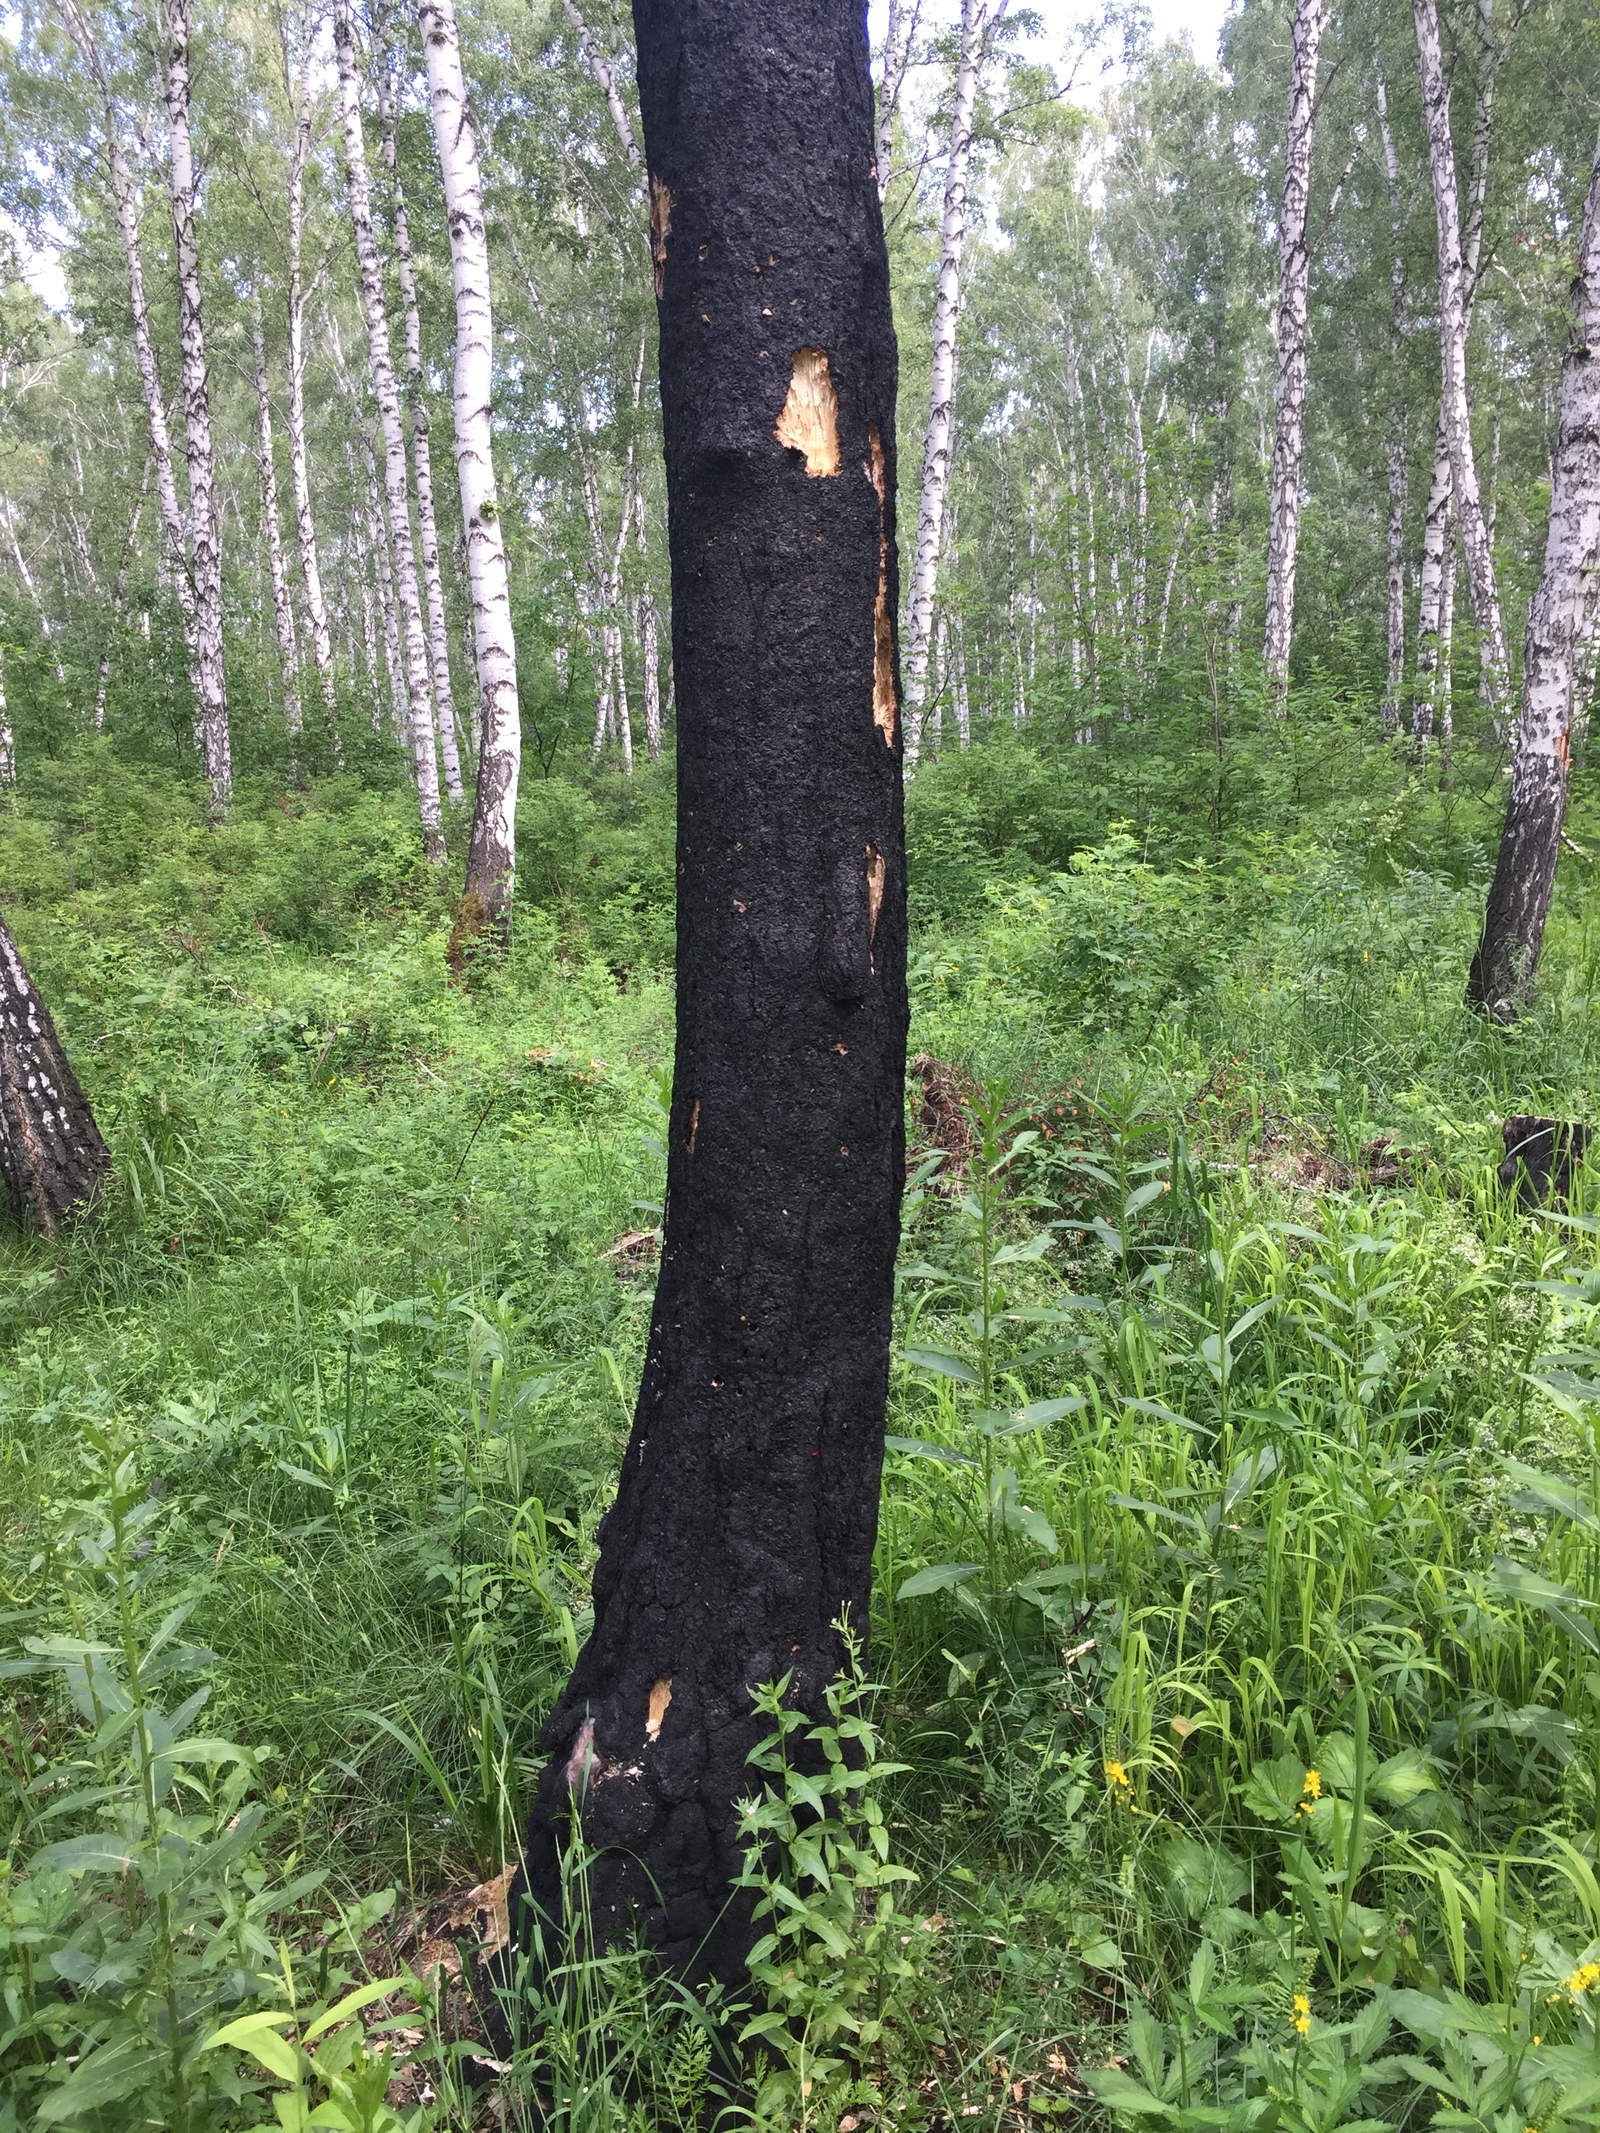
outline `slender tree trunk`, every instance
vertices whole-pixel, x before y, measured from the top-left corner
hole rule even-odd
[[[1445,609],[1447,566],[1451,536],[1451,462],[1442,422],[1436,430],[1434,458],[1424,518],[1424,533],[1419,582],[1419,596],[1412,724],[1412,748],[1419,759],[1426,750],[1433,731],[1439,687],[1441,630]]]
[[[383,432],[385,492],[403,638],[410,741],[426,855],[436,865],[446,861],[434,738],[428,655],[419,594],[409,509],[409,485],[404,435],[392,360],[387,309],[371,211],[350,0],[336,0],[334,30],[341,96],[348,196],[360,276],[371,374]]]
[[[103,730],[114,634],[125,603],[128,578],[136,546],[139,526],[148,492],[154,455],[147,455],[138,491],[131,509],[127,531],[113,585],[108,627],[98,664],[95,698],[92,711],[92,727],[97,733]]]
[[[1123,350],[1123,364],[1135,482],[1135,513],[1130,564],[1132,622],[1131,643],[1133,675],[1136,687],[1143,687],[1147,659],[1148,574],[1149,457],[1145,441],[1141,400],[1133,385],[1127,352]],[[1146,385],[1149,377],[1150,345],[1147,341]]]
[[[24,965],[9,930],[0,921],[0,1165],[14,1221],[51,1234],[96,1195],[111,1163],[88,1103],[62,1049],[51,1018]]]
[[[1310,251],[1307,230],[1319,46],[1326,19],[1326,0],[1296,0],[1292,38],[1291,86],[1280,231],[1280,286],[1277,343],[1276,419],[1269,505],[1269,538],[1263,663],[1274,708],[1280,716],[1286,707],[1293,625],[1307,383],[1307,345]]]
[[[889,0],[876,109],[875,166],[880,202],[885,201],[891,180],[894,124],[920,13],[921,0]]]
[[[753,1684],[789,1675],[798,1705],[812,1710],[840,1664],[839,1616],[866,1630],[885,1407],[894,1257],[904,1162],[905,916],[899,713],[894,637],[894,340],[873,154],[871,91],[862,11],[847,0],[796,0],[779,12],[732,0],[637,0],[639,68],[651,187],[671,207],[659,309],[679,711],[677,1038],[664,1247],[638,1411],[594,1576],[594,1629],[542,1737],[549,1754],[527,1836],[525,1887],[549,1926],[562,1926],[561,1847],[575,1817],[590,1848],[587,1912],[602,1939],[635,1928],[678,1968],[738,1977],[752,1936],[748,1903],[729,1894],[742,1862],[735,1802],[749,1787]],[[762,293],[786,327],[759,345],[746,326],[751,247],[762,259]]]
[[[1472,442],[1466,368],[1467,298],[1447,85],[1444,76],[1436,0],[1413,0],[1423,107],[1428,136],[1438,235],[1442,380],[1441,421],[1450,454],[1452,501],[1467,569],[1473,616],[1484,642],[1496,712],[1503,717],[1509,699],[1510,671],[1492,551],[1482,508]]]
[[[296,119],[289,174],[286,241],[287,261],[287,324],[288,434],[299,565],[311,635],[313,659],[325,707],[331,712],[334,701],[331,634],[325,603],[311,495],[305,397],[304,180],[311,147],[311,66],[313,18],[309,4],[298,18],[298,56],[291,76],[285,44],[285,77],[292,82]]]
[[[224,815],[231,800],[232,766],[224,668],[221,527],[216,488],[196,225],[197,178],[189,128],[190,0],[161,0],[165,32],[164,85],[170,144],[170,198],[176,254],[188,473],[190,545],[194,598],[198,707],[196,735],[210,789],[213,818]]]
[[[1384,733],[1393,736],[1400,731],[1405,662],[1405,583],[1404,546],[1408,464],[1406,447],[1407,411],[1401,372],[1407,330],[1405,262],[1400,242],[1402,222],[1398,157],[1389,115],[1386,85],[1380,75],[1375,86],[1394,246],[1390,272],[1390,357],[1395,379],[1386,451],[1389,506],[1387,529],[1387,646],[1386,683],[1381,714]]]
[[[21,542],[16,520],[15,507],[9,499],[2,499],[0,506],[13,559],[19,578],[33,608],[43,642],[50,654],[57,684],[65,695],[68,685],[67,676],[56,640],[54,623],[45,604]]]
[[[973,117],[989,31],[996,16],[989,0],[962,0],[960,42],[941,221],[941,253],[933,332],[932,387],[925,439],[918,526],[908,607],[905,651],[907,758],[914,765],[919,744],[945,499],[950,480],[957,358],[957,332],[962,304],[961,269],[967,224]]]
[[[265,534],[276,637],[283,680],[285,719],[291,744],[299,738],[302,722],[298,680],[299,658],[296,626],[286,575],[279,517],[271,402],[259,290],[253,284],[251,294],[252,343],[258,420],[258,455],[262,501],[262,519]]]
[[[390,178],[396,267],[403,306],[406,392],[411,429],[419,543],[428,617],[428,635],[439,747],[448,797],[454,805],[465,797],[457,743],[446,612],[432,482],[430,428],[422,368],[420,316],[408,220],[397,155],[395,89],[389,64],[379,68],[382,149]]]
[[[455,294],[456,346],[453,386],[454,435],[473,615],[480,712],[476,805],[466,868],[464,899],[476,899],[480,918],[502,942],[509,933],[515,882],[515,817],[522,748],[505,536],[494,481],[491,428],[492,348],[491,286],[478,144],[468,104],[453,0],[417,0],[435,133],[443,173]]]
[[[101,52],[75,0],[62,0],[63,15],[74,41],[95,82],[102,107],[114,213],[127,272],[134,347],[146,412],[163,534],[161,577],[173,587],[179,599],[191,668],[195,665],[193,590],[189,574],[186,533],[177,493],[169,425],[152,336],[142,271],[137,194],[124,150],[116,105]],[[198,676],[193,675],[195,695],[199,701]]]
[[[16,764],[14,738],[4,686],[3,645],[0,645],[0,787],[4,788],[9,796],[13,796],[16,783]]]
[[[659,759],[662,746],[662,726],[657,615],[649,575],[649,555],[642,485],[635,489],[634,508],[635,540],[640,561],[641,583],[637,606],[644,688],[647,756],[652,762]]]
[[[615,66],[601,50],[598,40],[574,0],[563,0],[566,14],[575,33],[588,71],[604,96],[615,133],[629,163],[636,169],[642,169],[642,157],[620,90]]]
[[[1563,366],[1560,423],[1552,474],[1552,498],[1543,571],[1527,624],[1521,707],[1506,818],[1480,940],[1468,980],[1467,1002],[1503,1020],[1531,1001],[1555,876],[1568,793],[1576,652],[1591,616],[1588,589],[1600,574],[1600,149],[1597,145],[1572,292],[1573,331]]]

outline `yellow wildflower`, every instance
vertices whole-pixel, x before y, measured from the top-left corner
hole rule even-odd
[[[1600,1962],[1591,1962],[1578,1967],[1564,1982],[1565,1989],[1576,1999],[1584,1994],[1600,1980]]]
[[[1309,1799],[1314,1801],[1322,1798],[1323,1788],[1320,1773],[1313,1767],[1305,1772],[1303,1784],[1304,1795]]]
[[[1302,2037],[1309,2033],[1311,2025],[1311,2004],[1308,1994],[1298,1993],[1293,1996],[1293,2014],[1292,2027]]]

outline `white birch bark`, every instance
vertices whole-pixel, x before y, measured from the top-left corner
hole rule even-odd
[[[14,564],[37,620],[42,638],[50,654],[57,683],[64,693],[67,688],[67,677],[56,639],[54,622],[46,606],[22,545],[17,525],[14,504],[7,498],[0,505]]]
[[[14,739],[4,687],[4,646],[0,643],[0,785],[11,790],[16,786],[16,772]]]
[[[1399,376],[1407,330],[1405,261],[1400,242],[1402,222],[1398,154],[1389,115],[1386,84],[1379,75],[1375,88],[1389,205],[1393,248],[1390,273],[1390,354],[1396,380],[1386,450],[1389,509],[1387,525],[1386,583],[1387,589],[1386,682],[1380,717],[1384,732],[1392,736],[1400,731],[1406,638],[1404,544],[1407,491],[1406,404]]]
[[[643,673],[647,756],[652,762],[659,759],[662,746],[662,722],[659,663],[658,620],[649,575],[649,555],[642,487],[642,483],[635,488],[634,513],[634,532],[641,574],[637,611]]]
[[[325,706],[331,711],[333,703],[332,641],[325,600],[311,494],[305,399],[304,186],[312,139],[311,67],[314,17],[309,6],[298,17],[298,55],[291,74],[285,27],[285,78],[293,86],[295,133],[289,169],[286,240],[287,266],[287,427],[299,566],[311,636],[312,656]]]
[[[1135,482],[1135,514],[1130,563],[1131,595],[1131,647],[1134,684],[1143,685],[1147,654],[1149,463],[1145,440],[1141,396],[1134,388],[1125,348],[1123,352],[1124,382],[1128,407]],[[1146,364],[1146,386],[1148,382],[1153,341],[1147,341]]]
[[[251,285],[251,328],[257,415],[257,451],[260,476],[262,521],[266,544],[275,630],[283,681],[285,723],[291,742],[298,738],[302,729],[297,631],[285,567],[279,513],[273,425],[261,302],[258,287]]]
[[[122,141],[120,121],[102,53],[75,0],[62,0],[63,18],[94,82],[101,102],[114,214],[127,274],[135,356],[145,405],[163,534],[160,569],[161,582],[173,586],[180,603],[191,666],[194,660],[194,611],[183,517],[177,493],[169,424],[151,332],[140,250],[137,193]]]
[[[409,509],[409,484],[404,434],[392,358],[386,303],[371,211],[350,0],[336,0],[334,29],[343,122],[347,186],[367,330],[370,368],[383,433],[385,493],[403,638],[410,741],[426,855],[433,864],[443,865],[445,856],[427,648],[417,577]]]
[[[563,0],[567,17],[577,37],[587,69],[604,97],[613,126],[628,162],[637,170],[643,170],[642,157],[619,87],[615,66],[601,50],[598,41],[574,0]]]
[[[476,898],[484,920],[503,938],[509,926],[515,882],[515,819],[521,755],[521,732],[505,538],[494,478],[491,413],[493,336],[490,275],[480,156],[468,99],[453,0],[417,0],[436,142],[442,167],[450,240],[456,320],[456,347],[452,389],[455,448],[472,606],[480,712],[476,801],[463,896]]]
[[[950,478],[957,361],[957,333],[962,304],[961,267],[966,235],[974,108],[990,29],[1004,11],[1006,0],[962,0],[960,42],[941,220],[941,251],[933,333],[931,402],[925,437],[918,525],[908,602],[904,668],[905,756],[908,768],[915,765],[920,739],[945,500]]]
[[[1438,238],[1441,360],[1441,425],[1450,450],[1452,501],[1467,571],[1473,617],[1482,637],[1496,716],[1505,716],[1510,686],[1509,662],[1492,550],[1482,508],[1472,442],[1466,366],[1467,296],[1455,163],[1436,0],[1413,0],[1421,93],[1428,138]]]
[[[420,555],[427,607],[429,646],[438,738],[447,794],[454,805],[462,800],[464,788],[456,735],[447,620],[433,492],[429,419],[422,368],[420,317],[408,218],[398,162],[396,136],[396,95],[391,68],[383,65],[379,73],[381,145],[389,176],[396,269],[402,299],[407,403],[410,419]]]
[[[1468,1001],[1502,1020],[1530,999],[1553,885],[1567,803],[1578,652],[1594,620],[1593,590],[1600,581],[1600,149],[1598,144],[1582,222],[1577,274],[1572,287],[1573,329],[1563,366],[1559,431],[1551,473],[1551,505],[1542,577],[1528,616],[1520,712],[1505,825],[1486,910],[1484,931],[1468,984]]]
[[[98,663],[96,688],[92,711],[92,728],[97,733],[103,730],[114,634],[126,599],[127,584],[152,470],[152,457],[147,454],[139,487],[131,509],[127,531],[113,583],[109,624]]]
[[[880,82],[878,86],[875,164],[880,203],[886,199],[892,173],[892,151],[894,124],[919,17],[921,0],[889,0]]]
[[[163,79],[169,134],[169,192],[176,254],[186,431],[190,548],[195,614],[196,677],[198,684],[197,736],[210,789],[213,816],[224,814],[231,799],[232,767],[224,666],[221,536],[211,424],[196,221],[197,179],[189,123],[189,68],[190,0],[162,0],[164,47]]]
[[[1292,37],[1291,86],[1280,231],[1280,283],[1277,340],[1276,416],[1269,504],[1269,535],[1263,665],[1274,709],[1280,716],[1286,708],[1294,609],[1307,384],[1307,344],[1310,250],[1307,230],[1319,46],[1327,15],[1326,0],[1296,0]]]

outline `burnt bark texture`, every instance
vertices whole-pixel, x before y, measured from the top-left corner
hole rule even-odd
[[[594,1856],[585,1893],[597,1938],[639,1927],[668,1964],[689,1975],[739,1976],[751,1938],[747,1904],[729,1899],[741,1862],[734,1802],[751,1789],[752,1689],[787,1673],[808,1708],[840,1666],[840,1610],[865,1631],[881,1469],[895,1252],[904,1169],[905,886],[894,530],[896,365],[862,8],[848,0],[797,0],[780,12],[733,0],[635,0],[639,76],[657,268],[678,726],[677,1043],[662,1259],[638,1407],[594,1577],[594,1630],[542,1737],[548,1754],[528,1832],[521,1930],[562,1931],[562,1852],[577,1824]]]
[[[1527,1209],[1568,1201],[1591,1142],[1591,1131],[1586,1125],[1529,1115],[1508,1116],[1501,1129],[1507,1153],[1497,1173],[1503,1189],[1516,1194],[1519,1204]]]
[[[52,1236],[65,1221],[96,1194],[111,1160],[87,1101],[60,1044],[51,1017],[32,982],[9,930],[0,920],[0,1165],[14,1221]]]

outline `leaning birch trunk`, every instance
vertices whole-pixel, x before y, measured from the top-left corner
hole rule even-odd
[[[434,738],[428,655],[419,596],[409,513],[409,484],[404,434],[392,359],[386,303],[371,213],[350,0],[338,0],[333,23],[341,95],[348,195],[368,337],[370,368],[384,440],[384,478],[398,602],[403,630],[410,741],[426,855],[432,863],[442,866],[446,859]]]
[[[1552,498],[1543,573],[1527,624],[1521,706],[1504,829],[1487,903],[1483,933],[1468,979],[1467,1003],[1500,1019],[1508,1019],[1531,1000],[1554,881],[1567,802],[1576,655],[1591,614],[1588,588],[1600,573],[1600,150],[1598,146],[1585,208],[1573,296],[1573,333],[1563,366],[1559,430],[1552,468]]]
[[[949,487],[957,360],[957,331],[962,304],[961,269],[967,223],[973,116],[990,22],[990,0],[962,0],[960,44],[941,223],[941,253],[933,334],[931,395],[924,449],[919,514],[904,646],[905,754],[908,767],[914,766],[920,742],[946,493]]]
[[[279,517],[271,404],[259,289],[251,287],[252,346],[258,419],[257,440],[263,522],[266,540],[276,637],[283,677],[285,723],[291,743],[298,739],[302,726],[298,678],[299,658],[296,625],[287,582]]]
[[[195,608],[196,669],[198,684],[197,737],[210,790],[213,818],[225,813],[231,797],[231,751],[224,669],[221,528],[216,489],[196,226],[197,179],[189,127],[189,0],[163,0],[165,21],[164,85],[170,144],[170,198],[176,254],[188,473],[190,546]]]
[[[65,694],[68,685],[67,676],[55,635],[55,625],[45,604],[23,548],[17,526],[14,505],[8,500],[0,501],[0,516],[3,516],[12,556],[18,575],[35,613],[41,636],[50,654],[57,684]]]
[[[1310,253],[1307,231],[1319,44],[1326,19],[1326,0],[1296,0],[1292,39],[1291,87],[1280,232],[1280,286],[1277,343],[1276,419],[1271,480],[1263,665],[1275,712],[1281,716],[1286,708],[1293,624],[1307,384],[1307,341]]]
[[[642,156],[619,88],[615,66],[604,55],[592,30],[574,0],[564,0],[565,12],[576,35],[588,70],[605,99],[614,130],[628,162],[637,170],[642,168]]]
[[[406,390],[411,429],[420,552],[428,614],[428,631],[440,753],[448,796],[454,805],[463,799],[463,782],[457,742],[448,643],[448,631],[433,494],[429,421],[422,369],[420,319],[408,219],[397,157],[395,96],[388,67],[379,68],[381,143],[390,181],[396,266],[403,307]]]
[[[304,232],[304,179],[311,146],[311,52],[313,19],[309,5],[299,18],[299,57],[294,79],[296,127],[289,174],[287,222],[287,342],[289,450],[299,563],[312,642],[312,655],[326,709],[333,709],[332,639],[326,608],[311,497],[305,404],[305,294],[302,259]]]
[[[468,104],[453,0],[417,0],[435,135],[443,173],[452,262],[456,320],[453,402],[455,446],[474,623],[474,639],[481,708],[476,798],[461,916],[489,929],[502,944],[509,935],[515,883],[515,822],[521,747],[516,665],[504,534],[494,480],[491,427],[492,347],[491,286],[478,144]]]
[[[110,1166],[110,1157],[88,1103],[64,1053],[48,1011],[33,984],[8,929],[0,921],[0,1167],[15,1222],[34,1225],[48,1236],[95,1196]]]
[[[1510,670],[1492,550],[1483,511],[1472,445],[1466,366],[1466,285],[1447,85],[1444,75],[1436,0],[1413,0],[1418,45],[1419,77],[1429,145],[1438,238],[1441,361],[1441,424],[1449,447],[1452,498],[1467,574],[1474,620],[1482,636],[1489,683],[1497,717],[1504,717],[1509,702]]]
[[[16,768],[14,739],[4,687],[3,647],[0,647],[0,785],[13,800],[16,781]]]

